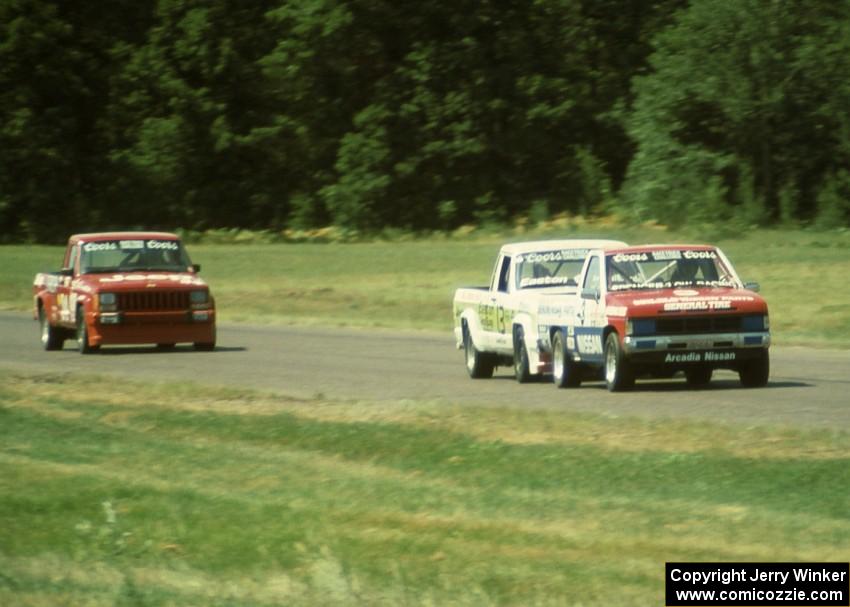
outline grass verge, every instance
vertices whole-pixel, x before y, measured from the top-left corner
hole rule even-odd
[[[841,561],[850,551],[850,450],[847,432],[765,427],[742,428],[683,421],[643,421],[554,412],[464,408],[416,402],[385,404],[301,401],[243,390],[168,384],[154,385],[66,375],[0,374],[0,605],[227,605],[661,605],[664,561]]]
[[[850,232],[819,232],[804,230],[756,230],[732,234],[728,232],[671,232],[655,227],[626,228],[613,225],[572,222],[540,230],[449,238],[437,236],[422,240],[341,244],[190,244],[192,258],[203,265],[203,274],[213,287],[222,321],[401,328],[449,331],[451,327],[451,302],[455,287],[486,284],[500,243],[535,238],[577,237],[619,238],[631,243],[666,242],[708,242],[720,245],[731,258],[743,279],[759,281],[770,306],[774,343],[850,348],[850,257]],[[25,310],[31,308],[31,285],[34,272],[57,268],[63,249],[39,246],[0,246],[0,309]]]

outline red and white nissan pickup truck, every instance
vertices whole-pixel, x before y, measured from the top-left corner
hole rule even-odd
[[[757,283],[743,283],[722,251],[716,247],[703,245],[647,245],[641,246],[599,249],[588,253],[579,280],[578,294],[557,309],[550,305],[538,321],[552,351],[554,383],[560,387],[576,386],[594,371],[602,370],[609,391],[632,389],[636,377],[668,377],[683,370],[689,384],[697,386],[709,383],[714,370],[724,368],[736,371],[745,387],[763,386],[768,382],[770,334],[767,303],[757,292]]]
[[[111,232],[73,235],[69,238],[61,270],[36,274],[33,287],[34,316],[40,323],[42,345],[47,350],[60,350],[66,339],[75,339],[80,353],[88,354],[107,344],[156,344],[166,349],[180,342],[192,342],[197,350],[214,350],[216,341],[215,305],[208,286],[198,275],[201,266],[192,264],[179,237],[175,234],[158,232]]]

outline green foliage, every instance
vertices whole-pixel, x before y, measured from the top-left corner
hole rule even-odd
[[[592,214],[602,209],[676,225],[711,219],[756,223],[820,221],[835,195],[830,184],[850,162],[850,5],[823,0],[796,2],[704,0],[546,0],[407,3],[366,0],[268,0],[249,4],[218,0],[119,0],[106,4],[52,1],[9,0],[0,4],[0,241],[57,241],[70,231],[135,227],[199,230],[225,228],[313,230],[334,223],[340,230],[376,233],[390,229],[452,230],[474,221],[509,222],[528,215],[540,200],[551,214]]]
[[[780,3],[752,0],[729,2],[722,0],[697,0],[678,14],[674,24],[654,37],[655,52],[650,59],[653,72],[635,79],[636,101],[626,124],[639,149],[630,165],[623,200],[634,215],[672,223],[735,215],[748,223],[763,224],[774,220],[808,219],[819,212],[820,191],[848,161],[846,139],[839,134],[847,132],[847,80],[850,9],[847,5],[813,0],[796,3]]]

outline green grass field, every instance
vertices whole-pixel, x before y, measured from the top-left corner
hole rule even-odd
[[[635,244],[654,242],[707,242],[721,246],[734,262],[743,279],[759,281],[770,306],[774,343],[850,347],[850,231],[821,232],[802,230],[767,230],[739,232],[673,233],[655,227],[625,228],[602,224],[565,223],[529,233],[512,232],[399,241],[345,244],[196,244],[189,247],[193,260],[203,265],[202,275],[212,284],[222,322],[237,322],[341,325],[449,331],[451,327],[451,301],[455,287],[487,284],[500,243],[535,238],[578,237],[619,238]],[[60,264],[62,248],[40,246],[2,246],[0,254],[0,309],[29,310],[32,277],[36,271],[54,269]]]
[[[390,404],[300,401],[243,390],[225,390],[185,385],[149,385],[88,377],[0,373],[0,605],[73,606],[424,605],[662,605],[664,561],[843,561],[850,552],[850,437],[846,432],[763,427],[732,427],[685,421],[645,421],[546,411],[479,409],[413,402]]]

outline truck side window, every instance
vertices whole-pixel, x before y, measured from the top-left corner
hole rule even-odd
[[[600,264],[598,256],[595,256],[590,260],[583,285],[583,289],[600,289]]]
[[[511,264],[511,257],[505,256],[502,261],[502,264],[499,272],[498,283],[498,291],[503,292],[508,292],[508,281]]]

